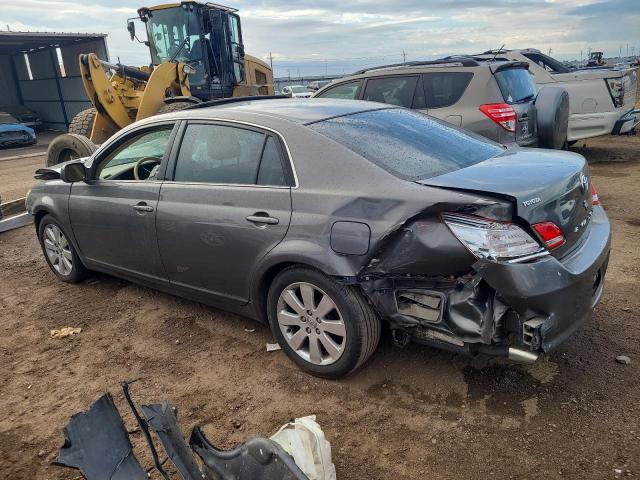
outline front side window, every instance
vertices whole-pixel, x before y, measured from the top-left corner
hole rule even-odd
[[[423,77],[427,108],[441,108],[453,105],[460,99],[473,77],[473,73],[458,72],[426,73]]]
[[[308,125],[310,128],[341,144],[352,151],[400,178],[415,181],[433,177],[454,171],[483,161],[504,151],[500,145],[461,129],[413,110],[392,108],[357,113],[329,119]]]
[[[320,93],[317,97],[322,98],[347,99],[356,100],[361,81],[354,81],[340,84],[330,88]]]
[[[372,101],[410,108],[412,107],[414,93],[419,76],[404,76],[390,77],[370,79],[367,82],[364,94],[362,99]]]
[[[95,177],[102,180],[142,180],[155,178],[157,172],[168,145],[171,132],[173,125],[158,128],[135,135],[117,147],[100,160]]]
[[[178,156],[174,177],[174,181],[217,184],[253,185],[257,184],[279,186],[286,184],[279,151],[272,137],[261,132],[223,125],[199,124],[189,124],[185,132]]]

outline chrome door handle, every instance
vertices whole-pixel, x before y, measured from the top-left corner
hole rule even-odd
[[[257,223],[274,225],[279,223],[279,218],[271,217],[266,214],[257,214],[251,215],[246,217],[246,220],[252,223]]]
[[[154,207],[142,203],[134,205],[133,204],[132,208],[137,211],[144,212],[150,212],[154,211]]]

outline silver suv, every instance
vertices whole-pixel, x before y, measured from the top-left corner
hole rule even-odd
[[[368,100],[416,109],[435,117],[472,131],[503,144],[516,143],[522,146],[536,146],[538,142],[537,115],[535,103],[537,92],[536,85],[528,71],[528,64],[524,62],[497,62],[490,65],[468,58],[458,58],[390,65],[362,70],[333,82],[317,92],[313,97]]]

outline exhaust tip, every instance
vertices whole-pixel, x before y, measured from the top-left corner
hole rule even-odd
[[[532,364],[536,362],[539,356],[538,354],[533,352],[515,348],[510,347],[508,350],[508,358],[513,361],[520,362],[518,363]]]

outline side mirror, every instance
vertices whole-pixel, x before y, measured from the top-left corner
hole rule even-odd
[[[130,35],[131,40],[133,41],[135,38],[135,25],[133,20],[128,20],[127,23],[127,29]]]
[[[84,181],[86,179],[87,171],[83,163],[81,162],[72,162],[62,166],[60,172],[60,179],[65,182],[72,183],[80,181]]]

